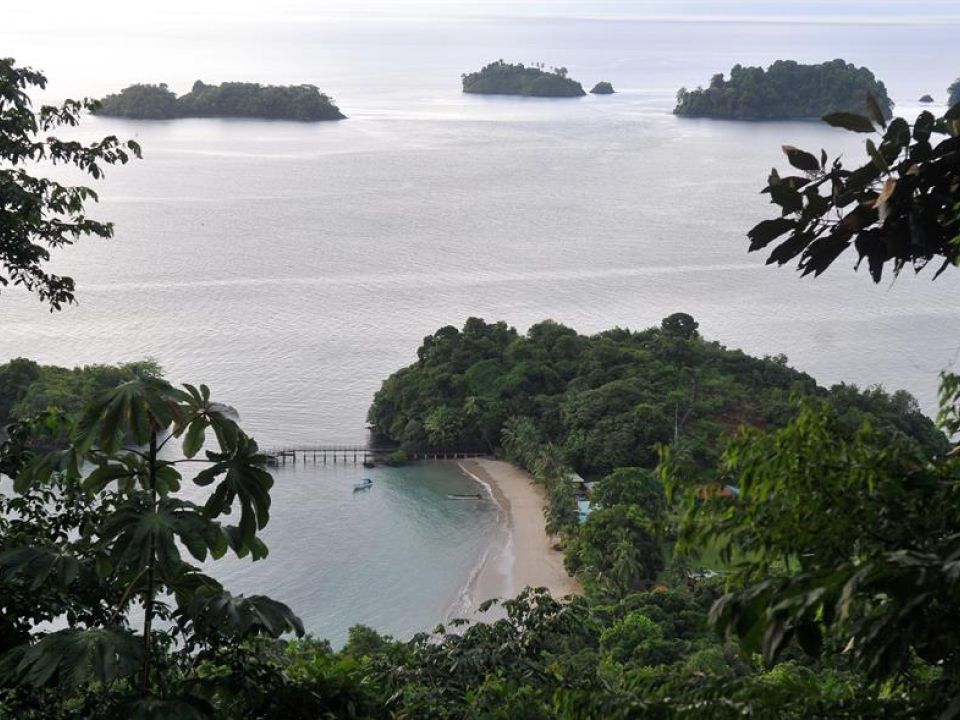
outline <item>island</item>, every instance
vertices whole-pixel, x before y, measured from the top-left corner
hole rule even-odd
[[[506,63],[501,59],[486,66],[479,71],[462,75],[463,93],[478,94],[516,95],[535,97],[577,97],[586,95],[580,83],[568,77],[568,70],[564,67],[546,69],[540,64],[528,67],[522,64],[514,64]]]
[[[598,94],[602,95],[607,94],[614,94],[615,91],[611,83],[606,81],[601,81],[596,84],[591,90],[591,94]]]
[[[828,397],[849,416],[851,434],[863,419],[859,409],[871,405],[873,427],[911,434],[910,421],[922,425],[931,451],[943,451],[942,437],[917,409],[904,424],[897,403],[882,395],[862,395],[850,386],[819,387],[812,377],[789,367],[785,357],[755,358],[702,337],[696,319],[685,313],[673,313],[658,326],[635,332],[617,328],[589,337],[550,320],[533,325],[525,335],[503,322],[488,323],[474,316],[460,329],[447,325],[422,341],[415,362],[386,379],[374,398],[367,419],[379,441],[401,446],[410,456],[450,452],[495,453],[515,415],[534,423],[538,436],[563,450],[576,471],[588,479],[601,477],[622,466],[653,468],[658,464],[657,443],[670,443],[680,428],[692,462],[708,477],[717,477],[716,463],[725,433],[734,433],[740,425],[768,427],[782,424],[796,409],[796,397]],[[709,379],[709,394],[695,377],[701,371]]]
[[[165,84],[135,84],[102,99],[94,112],[98,115],[136,119],[219,118],[241,118],[310,121],[342,120],[346,117],[328,96],[309,84],[290,86],[265,86],[253,83],[229,82],[216,85],[206,84],[198,80],[194,84],[190,92],[179,97]]]
[[[929,94],[925,94],[919,98],[918,102],[926,104],[932,103],[936,100]]]
[[[872,94],[885,117],[892,117],[892,102],[883,83],[877,80],[872,72],[864,67],[858,68],[840,59],[814,65],[806,65],[791,61],[778,60],[767,68],[733,66],[729,80],[721,73],[714,75],[708,87],[691,90],[680,88],[674,114],[685,117],[746,120],[813,119],[832,113],[845,112],[867,115],[867,94]]]

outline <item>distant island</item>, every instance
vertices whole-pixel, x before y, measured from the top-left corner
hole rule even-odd
[[[934,98],[929,94],[925,94],[920,97],[918,102],[927,104],[934,102]]]
[[[586,94],[580,83],[569,78],[567,69],[562,67],[545,70],[540,65],[528,67],[522,64],[512,64],[499,60],[486,66],[477,72],[462,75],[463,93],[514,95],[537,97],[578,97]]]
[[[340,120],[346,117],[326,94],[321,93],[314,85],[278,86],[265,86],[253,83],[228,82],[217,85],[209,85],[197,80],[189,93],[179,97],[165,85],[135,84],[102,99],[95,115],[136,119],[162,119],[214,117],[227,118],[246,118],[306,121]]]
[[[708,87],[691,90],[682,87],[677,94],[677,103],[674,113],[679,116],[747,120],[765,120],[819,118],[829,113],[844,112],[867,114],[866,99],[868,93],[872,93],[886,118],[892,117],[892,102],[883,83],[877,80],[872,72],[838,59],[816,65],[805,65],[792,61],[777,61],[767,68],[734,66],[728,81],[721,72],[714,75]]]
[[[606,81],[601,81],[596,84],[591,90],[591,94],[614,94],[615,91],[611,83]]]

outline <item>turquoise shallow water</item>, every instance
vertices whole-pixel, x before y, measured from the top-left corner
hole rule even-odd
[[[396,468],[314,464],[310,462],[276,468],[271,521],[263,536],[271,550],[268,559],[258,562],[230,560],[216,562],[215,574],[236,592],[268,593],[295,608],[313,634],[341,644],[350,625],[363,623],[403,638],[429,628],[461,609],[461,597],[471,573],[499,532],[498,509],[492,500],[462,501],[447,499],[447,494],[485,492],[452,463],[425,463]],[[354,492],[352,485],[365,476],[374,480],[372,489]]]

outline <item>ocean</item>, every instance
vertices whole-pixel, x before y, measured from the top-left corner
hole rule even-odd
[[[270,14],[189,11],[184,3],[135,23],[94,3],[42,22],[26,14],[0,28],[1,52],[50,75],[46,99],[104,94],[134,82],[164,82],[184,93],[196,79],[315,84],[333,96],[349,120],[317,124],[216,120],[141,122],[89,117],[72,135],[88,140],[111,134],[141,142],[144,160],[109,169],[92,216],[116,222],[116,236],[57,252],[53,267],[77,279],[79,304],[52,315],[34,298],[13,289],[0,294],[0,362],[17,356],[66,365],[156,358],[171,380],[209,384],[216,398],[237,406],[245,427],[264,445],[364,442],[366,409],[384,377],[414,360],[423,336],[475,316],[524,328],[549,317],[589,334],[613,326],[642,329],[679,310],[694,315],[704,335],[754,354],[780,354],[824,384],[843,382],[908,389],[934,414],[938,372],[958,365],[960,307],[953,275],[905,274],[875,286],[850,254],[816,280],[764,266],[764,256],[747,254],[746,230],[775,211],[759,193],[772,166],[786,167],[781,144],[860,158],[862,138],[812,122],[743,123],[677,119],[670,113],[677,88],[702,84],[735,64],[767,64],[780,57],[814,63],[839,57],[872,68],[907,117],[920,111],[916,99],[929,91],[943,104],[946,86],[960,73],[957,14],[950,3],[870,3],[808,3],[619,3],[460,4],[456,14],[425,3],[364,5],[364,11],[289,4]],[[447,493],[475,485],[447,465],[379,471],[373,490],[354,496],[350,487],[363,468],[302,465],[278,469],[267,562],[228,564],[223,579],[243,592],[268,592],[300,611],[312,633],[341,642],[350,623],[362,622],[402,637],[429,628],[450,614],[498,527],[495,505],[449,502]],[[564,66],[588,88],[601,79],[614,83],[616,96],[563,100],[463,96],[459,76],[497,58]]]

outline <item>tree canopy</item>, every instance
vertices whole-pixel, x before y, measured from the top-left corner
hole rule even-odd
[[[0,366],[0,437],[4,426],[17,420],[24,420],[42,413],[50,407],[56,407],[69,416],[76,417],[82,409],[101,395],[122,383],[136,378],[161,377],[160,367],[153,361],[137,361],[116,366],[102,365],[93,365],[69,369],[50,365],[42,365],[25,358],[16,358]]]
[[[339,120],[345,117],[331,99],[312,85],[282,86],[267,86],[251,83],[228,82],[217,85],[209,85],[197,80],[190,92],[178,98],[165,84],[156,85],[136,84],[104,98],[95,112],[100,115],[141,119],[164,119],[200,117],[279,119],[307,121]]]
[[[54,311],[74,301],[75,284],[71,277],[48,272],[44,267],[51,259],[51,251],[71,245],[84,236],[112,237],[113,225],[87,217],[86,203],[98,201],[96,193],[89,187],[68,185],[28,172],[26,166],[40,161],[72,166],[95,180],[103,177],[104,165],[125,164],[132,157],[140,157],[140,147],[133,141],[120,141],[114,135],[89,144],[59,139],[51,134],[60,128],[77,126],[84,111],[92,111],[98,106],[91,100],[68,100],[59,106],[45,105],[35,111],[29,96],[30,89],[46,87],[47,79],[43,74],[30,68],[18,67],[12,58],[0,58],[0,290],[12,284],[33,292]]]
[[[506,63],[501,59],[486,66],[476,72],[462,75],[462,85],[464,93],[520,95],[538,97],[574,97],[586,95],[581,84],[567,77],[567,69],[562,67],[545,70],[541,67],[527,66],[521,63],[515,64]]]
[[[948,103],[951,107],[960,103],[960,77],[955,81],[954,81],[948,89]]]
[[[714,75],[708,88],[682,89],[677,93],[676,115],[687,117],[705,117],[723,119],[754,120],[817,118],[832,112],[865,112],[868,92],[876,98],[884,117],[891,117],[893,105],[882,82],[878,81],[870,70],[838,59],[814,65],[786,60],[778,60],[767,68],[734,66],[728,80],[722,73]]]
[[[792,395],[833,398],[843,412],[847,431],[854,433],[862,418],[869,417],[886,433],[909,435],[931,451],[943,450],[946,441],[907,393],[890,395],[878,389],[862,391],[844,385],[823,389],[808,375],[788,367],[784,358],[755,358],[700,337],[694,317],[679,312],[665,319],[661,327],[638,332],[615,328],[589,337],[549,320],[535,325],[524,336],[505,324],[469,318],[462,331],[448,326],[425,338],[416,363],[391,375],[375,396],[367,418],[377,432],[413,453],[432,449],[493,451],[501,446],[501,433],[511,417],[526,417],[535,428],[539,443],[556,443],[575,470],[598,477],[618,467],[654,467],[657,463],[656,444],[669,442],[684,448],[684,453],[707,479],[714,478],[724,436],[741,426],[782,427],[796,411]]]

